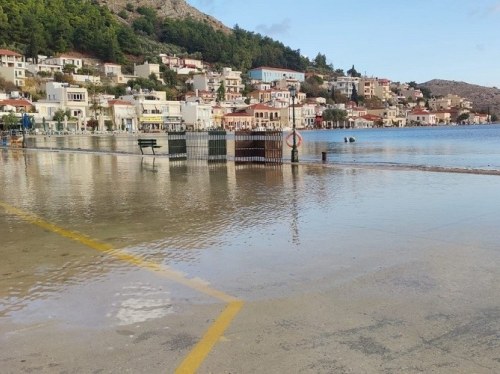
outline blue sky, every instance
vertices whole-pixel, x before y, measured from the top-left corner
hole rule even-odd
[[[302,54],[312,59],[320,52],[326,55],[328,62],[345,71],[354,64],[357,70],[368,75],[402,82],[415,81],[419,83],[434,79],[447,79],[500,88],[500,0],[355,0],[351,1],[321,0],[297,1],[281,0],[186,0],[190,5],[232,27],[237,24],[242,28],[269,36],[294,49],[300,49]]]

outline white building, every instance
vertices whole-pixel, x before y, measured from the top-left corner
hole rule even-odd
[[[182,105],[182,115],[185,125],[189,128],[196,130],[205,130],[214,127],[214,122],[212,116],[212,109],[211,105],[207,104],[202,104],[195,102],[184,102]]]
[[[238,100],[242,98],[241,92],[243,88],[242,80],[240,71],[234,71],[230,68],[224,67],[221,74],[214,72],[193,75],[193,86],[195,90],[217,92],[223,81],[225,91],[225,100]]]
[[[300,129],[303,128],[308,128],[313,127],[315,122],[316,116],[316,105],[312,104],[295,104],[295,121],[296,127]],[[293,105],[290,105],[288,109],[289,124],[291,128],[293,120]]]
[[[134,68],[134,75],[138,77],[145,78],[149,78],[151,74],[155,74],[156,78],[161,81],[162,81],[160,70],[160,65],[158,64],[151,64],[147,62],[142,65],[135,65]]]
[[[134,78],[136,77],[128,77],[123,74],[121,69],[122,69],[121,65],[117,64],[109,63],[105,63],[101,65],[100,66],[100,71],[103,76],[109,79],[113,82],[117,84],[126,84],[127,81]]]
[[[35,103],[39,117],[44,117],[47,119],[52,119],[53,115],[58,109],[69,110],[71,117],[80,118],[86,118],[88,114],[89,99],[87,89],[65,83],[55,82],[46,82],[46,88],[47,100],[40,100]]]
[[[112,119],[114,125],[114,129],[119,131],[134,132],[138,131],[138,118],[136,110],[134,104],[128,101],[122,100],[109,100],[108,104],[111,109],[111,113]]]
[[[408,113],[407,118],[407,122],[416,124],[429,125],[435,125],[436,123],[436,115],[426,110],[417,109],[410,112]]]
[[[83,59],[68,55],[58,55],[60,56],[52,57],[48,58],[42,61],[41,62],[41,63],[49,65],[57,65],[62,67],[63,68],[67,65],[73,65],[74,67],[73,73],[74,72],[75,74],[79,68],[80,70],[83,66]]]
[[[28,63],[27,66],[27,70],[34,75],[36,75],[39,73],[49,73],[52,75],[57,72],[62,72],[62,66],[54,64],[50,64],[43,62],[39,63]]]
[[[26,65],[25,61],[24,56],[18,53],[5,49],[0,49],[0,76],[3,76],[6,80],[11,82],[20,87],[24,86],[25,79]]]
[[[135,107],[138,118],[138,130],[158,132],[162,131],[175,130],[182,128],[182,122],[181,103],[177,101],[166,101],[166,92],[160,91],[161,92],[143,90],[143,91],[135,92],[129,95],[123,96],[119,99],[132,103]]]

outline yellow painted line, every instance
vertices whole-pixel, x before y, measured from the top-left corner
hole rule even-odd
[[[243,305],[243,301],[234,301],[229,303],[223,312],[219,316],[215,322],[211,325],[203,337],[195,346],[181,364],[175,371],[176,374],[182,374],[195,373],[206,357],[223,334],[234,318],[239,312]]]
[[[127,263],[153,271],[173,281],[210,296],[229,304],[210,327],[202,338],[183,361],[176,371],[176,373],[194,373],[199,367],[241,309],[243,305],[243,301],[211,287],[201,280],[187,278],[183,273],[174,270],[166,266],[145,260],[132,254],[114,248],[108,244],[102,243],[80,233],[62,228],[37,216],[0,201],[0,207],[2,207],[8,212],[15,215],[32,224],[54,233],[73,240],[93,249],[107,254]]]
[[[172,269],[167,266],[145,260],[140,257],[118,249],[114,249],[111,245],[97,241],[89,237],[74,231],[70,231],[45,220],[31,213],[26,212],[22,210],[0,201],[0,206],[10,213],[15,215],[32,224],[59,235],[70,239],[80,243],[86,246],[114,257],[124,262],[156,272],[173,281],[210,296],[227,303],[238,301],[238,299],[223,292],[215,289],[211,287],[201,280],[188,278],[181,272]]]

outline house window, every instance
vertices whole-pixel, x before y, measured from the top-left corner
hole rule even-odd
[[[68,100],[71,101],[84,101],[84,94],[82,93],[68,93],[67,96]]]

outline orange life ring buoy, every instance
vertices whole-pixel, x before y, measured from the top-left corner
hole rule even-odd
[[[286,136],[286,143],[291,149],[293,146],[293,130],[291,133]],[[297,138],[296,142],[296,146],[299,147],[302,143],[303,139],[299,132],[297,131],[295,131],[296,138]]]

